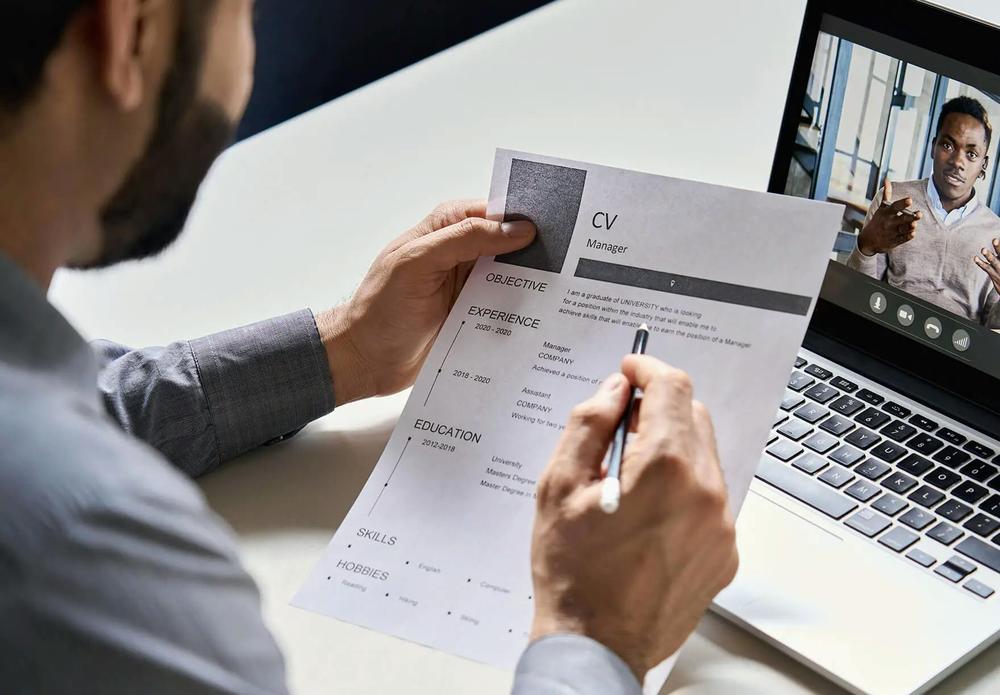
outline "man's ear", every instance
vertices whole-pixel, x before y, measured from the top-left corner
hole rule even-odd
[[[981,171],[980,178],[984,180],[986,179],[989,163],[989,157],[987,154],[984,158],[982,169]]]
[[[123,111],[132,111],[138,108],[142,102],[146,89],[142,58],[144,25],[143,20],[143,0],[98,0],[95,5],[96,19],[96,29],[100,48],[100,78],[109,95]]]

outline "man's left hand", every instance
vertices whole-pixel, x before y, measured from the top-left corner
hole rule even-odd
[[[992,239],[992,250],[985,248],[981,249],[981,254],[974,258],[975,264],[990,277],[996,291],[1000,294],[1000,239]]]
[[[329,361],[337,406],[371,396],[393,394],[412,384],[440,328],[457,298],[476,260],[481,256],[491,256],[517,250],[529,244],[535,237],[535,225],[526,221],[502,223],[485,219],[486,201],[454,201],[440,205],[416,226],[392,242],[380,253],[351,299],[343,305],[317,315],[317,324]]]

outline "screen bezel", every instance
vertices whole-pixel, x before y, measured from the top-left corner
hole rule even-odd
[[[799,41],[768,188],[769,192],[784,194],[793,152],[794,141],[823,16],[831,15],[1000,76],[1000,51],[991,53],[981,47],[1000,44],[1000,29],[979,21],[930,4],[913,0],[883,0],[875,12],[870,2],[858,0],[808,0]],[[847,309],[821,293],[809,329],[947,391],[994,415],[1000,415],[1000,380]],[[952,36],[963,36],[972,40],[958,45],[948,40]]]

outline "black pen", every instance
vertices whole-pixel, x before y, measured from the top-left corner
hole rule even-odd
[[[602,485],[600,504],[601,509],[608,514],[614,513],[619,509],[621,492],[620,481],[620,475],[625,443],[638,393],[638,388],[633,387],[625,410],[616,430],[607,473]],[[635,333],[632,354],[645,354],[649,333],[649,327],[644,322]]]

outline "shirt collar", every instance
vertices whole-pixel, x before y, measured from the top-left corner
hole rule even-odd
[[[940,223],[946,226],[950,226],[955,223],[966,218],[975,210],[979,203],[974,187],[972,197],[966,205],[949,212],[944,208],[938,191],[931,175],[928,179],[927,193],[931,204],[931,210]]]
[[[48,301],[42,288],[9,258],[0,252],[0,363],[19,369],[35,372],[54,379],[91,398],[96,397],[97,363],[95,355],[86,341]]]

